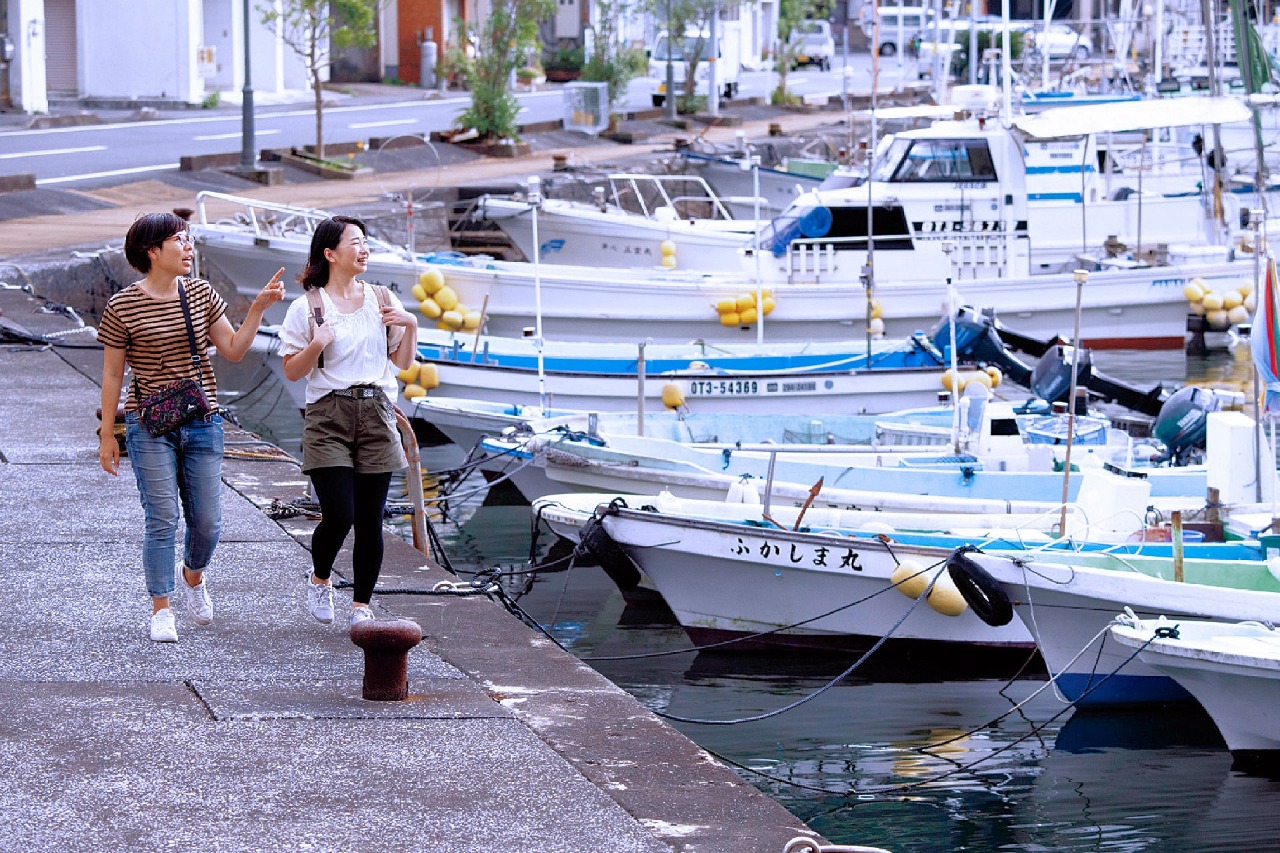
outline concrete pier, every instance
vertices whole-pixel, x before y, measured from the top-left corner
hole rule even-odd
[[[149,607],[140,568],[141,511],[127,459],[117,479],[99,469],[96,434],[101,352],[86,332],[60,336],[63,347],[0,343],[0,613],[0,812],[0,850],[398,851],[402,850],[611,851],[781,851],[789,839],[813,832],[604,678],[485,598],[374,594],[378,618],[411,619],[423,628],[424,641],[409,652],[407,700],[378,703],[361,698],[363,652],[349,641],[344,620],[350,594],[339,590],[334,625],[314,623],[303,606],[311,522],[297,517],[277,523],[265,513],[273,499],[294,500],[305,483],[296,463],[251,435],[228,425],[223,538],[207,577],[217,616],[211,627],[193,626],[175,597],[179,643],[158,645],[147,638]],[[425,592],[451,576],[390,533],[380,587]],[[74,326],[65,315],[43,312],[44,301],[12,286],[0,289],[1,322],[45,336]]]

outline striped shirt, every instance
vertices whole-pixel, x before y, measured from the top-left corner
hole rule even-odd
[[[98,339],[104,346],[125,350],[125,360],[132,370],[136,388],[126,396],[125,411],[136,411],[138,395],[144,398],[166,386],[185,378],[196,378],[180,298],[158,299],[149,296],[136,282],[112,296],[105,309],[98,327]],[[206,397],[216,411],[216,381],[209,357],[209,328],[226,313],[226,303],[206,280],[181,278],[177,282],[186,289],[199,359],[201,380]]]

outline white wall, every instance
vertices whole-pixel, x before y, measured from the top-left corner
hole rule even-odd
[[[118,0],[112,3],[77,3],[77,30],[81,49],[79,59],[80,90],[88,98],[154,99],[198,103],[204,98],[204,83],[197,73],[196,48],[203,42],[201,0]]]
[[[14,104],[27,113],[47,113],[48,105],[45,68],[44,5],[43,0],[9,0],[7,11],[11,37],[15,45],[15,56],[11,70],[11,98]]]

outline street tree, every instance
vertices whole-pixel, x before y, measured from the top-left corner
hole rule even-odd
[[[610,112],[624,92],[628,82],[638,74],[644,58],[641,52],[624,44],[620,38],[619,29],[621,22],[630,17],[638,5],[637,0],[597,0],[595,7],[596,19],[591,46],[582,74],[583,80],[606,83]]]
[[[795,36],[800,26],[807,20],[827,17],[827,0],[781,0],[779,5],[778,28],[778,47],[775,53],[775,71],[779,74],[777,86],[770,96],[771,103],[780,106],[792,103],[797,99],[787,91],[787,75],[795,66],[802,44]]]
[[[695,113],[699,102],[696,92],[696,73],[698,65],[710,52],[709,38],[700,35],[708,31],[711,18],[718,8],[728,7],[729,3],[721,3],[716,0],[645,0],[645,7],[653,17],[667,32],[667,48],[671,57],[681,57],[682,67],[673,68],[674,74],[683,77],[683,94],[677,101],[677,108],[680,113]],[[686,38],[686,33],[699,33],[694,36]]]
[[[257,9],[264,25],[276,29],[282,41],[303,60],[310,75],[314,94],[316,135],[315,155],[324,158],[322,73],[332,65],[336,53],[349,48],[369,47],[376,43],[376,15],[384,0],[276,0],[270,5],[259,3]]]
[[[494,0],[490,14],[479,31],[475,44],[476,56],[470,83],[472,99],[471,106],[458,117],[460,127],[474,129],[483,140],[519,139],[517,117],[519,105],[510,89],[511,77],[528,52],[537,46],[538,23],[554,14],[556,0]]]

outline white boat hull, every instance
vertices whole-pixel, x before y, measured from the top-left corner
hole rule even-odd
[[[939,654],[976,646],[988,652],[1013,652],[1003,660],[1027,660],[1033,647],[1028,632],[1018,620],[998,628],[988,626],[970,611],[951,617],[888,589],[896,562],[888,548],[856,545],[846,538],[670,517],[655,517],[651,519],[607,515],[603,523],[611,538],[624,547],[656,587],[688,633],[698,640],[774,632],[751,640],[750,644],[867,649],[887,635],[898,647],[914,645],[920,652]]]
[[[1171,678],[1194,696],[1211,716],[1231,751],[1250,761],[1280,761],[1280,638],[1275,629],[1258,623],[1228,624],[1160,619],[1112,627],[1112,636],[1128,649],[1136,649],[1139,660]],[[1156,637],[1157,628],[1176,628],[1174,636]]]
[[[743,273],[709,274],[658,269],[618,270],[545,264],[538,265],[471,258],[449,263],[414,262],[388,254],[372,256],[365,279],[386,286],[412,306],[411,289],[424,269],[436,268],[464,303],[477,311],[484,305],[487,333],[518,338],[533,328],[540,294],[544,336],[566,340],[597,341],[635,338],[639,329],[655,342],[683,343],[694,340],[749,343],[762,336],[765,341],[856,341],[866,337],[867,299],[855,272],[833,273],[817,281],[766,283],[777,304],[762,326],[723,326],[715,307],[717,301],[756,292],[754,280]],[[1083,344],[1095,347],[1172,348],[1184,345],[1188,306],[1182,289],[1194,277],[1221,293],[1253,279],[1253,264],[1234,262],[1095,272],[1083,294],[1080,324]],[[966,280],[957,285],[956,303],[995,308],[1002,322],[1026,335],[1049,339],[1075,327],[1076,284],[1069,273],[994,280]],[[308,239],[266,236],[192,227],[203,262],[216,266],[248,299],[279,269],[300,270],[305,261]],[[888,338],[899,338],[933,327],[951,304],[943,272],[930,282],[893,282],[891,253],[878,263],[884,272],[876,290]],[[301,294],[290,280],[288,297],[265,320],[279,323],[288,299]]]

